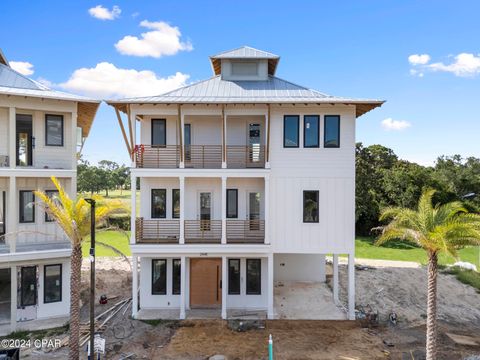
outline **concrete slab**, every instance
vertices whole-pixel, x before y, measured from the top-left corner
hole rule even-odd
[[[140,309],[137,314],[137,319],[140,320],[156,320],[160,319],[167,320],[178,320],[179,318],[179,314],[180,310],[178,309]]]
[[[21,322],[17,322],[16,331],[34,331],[54,328],[59,327],[66,325],[69,321],[69,316],[62,316],[60,317],[54,317],[46,319],[40,319]],[[0,325],[0,336],[4,336],[11,333],[11,329],[10,324],[6,325]]]

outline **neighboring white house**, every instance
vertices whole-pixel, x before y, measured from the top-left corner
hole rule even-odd
[[[14,71],[0,50],[0,335],[13,331],[35,327],[51,327],[65,322],[69,313],[69,283],[71,246],[63,232],[45,213],[40,204],[36,203],[33,191],[38,190],[46,191],[55,196],[55,188],[49,177],[56,176],[72,197],[76,197],[77,146],[81,146],[91,126],[100,102],[52,90]]]
[[[335,262],[332,301],[338,301],[338,254],[348,254],[348,318],[354,318],[355,156],[355,118],[381,105],[384,101],[334,97],[292,83],[275,76],[280,56],[248,47],[243,47],[210,57],[214,74],[212,78],[157,96],[108,101],[116,111],[126,145],[132,155],[132,189],[140,183],[139,210],[136,194],[132,193],[132,225],[131,247],[133,259],[133,316],[139,318],[169,315],[175,317],[206,316],[207,312],[194,309],[217,309],[222,318],[261,312],[275,319],[274,283],[296,281],[325,282],[325,254],[333,254]],[[120,112],[127,114],[128,128],[123,125]]]

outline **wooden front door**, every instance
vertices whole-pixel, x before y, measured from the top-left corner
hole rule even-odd
[[[215,308],[221,306],[221,285],[222,273],[221,275],[222,264],[221,259],[213,258],[192,258],[190,261],[190,304],[191,308]]]

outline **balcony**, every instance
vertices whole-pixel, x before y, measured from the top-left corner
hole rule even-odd
[[[205,244],[210,244],[215,243],[220,244],[222,235],[222,220],[185,220],[185,243],[194,244],[204,243]]]
[[[265,220],[226,220],[226,231],[227,243],[231,244],[246,243],[251,244],[260,243],[264,244],[265,234]]]
[[[134,151],[135,155],[136,167],[139,168],[178,168],[180,161],[180,146],[176,145],[157,146],[145,145],[141,145],[136,147]]]
[[[180,235],[180,220],[162,220],[155,219],[151,220],[147,220],[143,218],[136,218],[136,243],[143,244],[141,243],[169,244],[178,243]]]
[[[257,144],[254,145],[246,146],[237,145],[239,146],[231,145],[226,146],[227,168],[239,169],[248,168],[264,168],[265,164],[265,146]]]

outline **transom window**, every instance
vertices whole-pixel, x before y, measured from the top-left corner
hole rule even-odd
[[[304,115],[304,148],[312,148],[319,147],[319,115]]]
[[[284,115],[284,148],[295,148],[299,147],[299,115]]]
[[[166,270],[166,259],[152,259],[152,295],[166,295],[166,282],[167,277]]]
[[[62,115],[58,115],[46,114],[46,130],[45,134],[46,134],[45,142],[46,146],[64,146],[64,120]]]
[[[318,206],[319,198],[319,191],[315,190],[307,190],[303,192],[303,223],[319,223],[319,204]]]
[[[325,115],[324,120],[324,148],[336,148],[340,147],[340,115]]]

